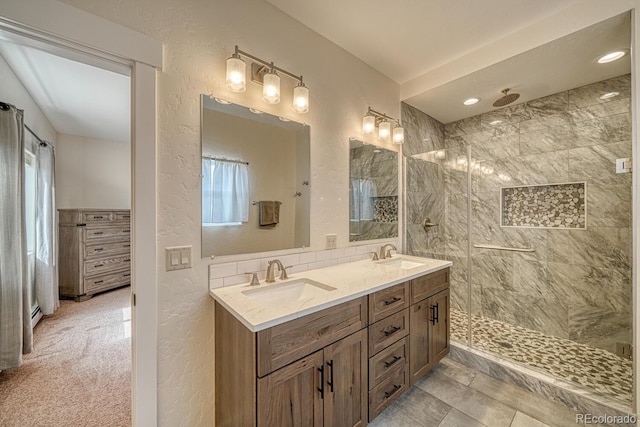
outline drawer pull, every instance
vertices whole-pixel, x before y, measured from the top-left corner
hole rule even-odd
[[[391,305],[392,304],[396,302],[401,300],[401,298],[399,297],[394,297],[392,298],[384,301],[385,306]]]
[[[94,268],[102,267],[105,265],[103,264],[96,264],[95,263]]]
[[[385,399],[387,399],[394,395],[397,391],[401,389],[403,387],[400,385],[394,385],[393,389],[391,391],[387,392],[384,393]]]
[[[125,277],[130,277],[130,273],[128,273],[126,274],[122,275]]]
[[[130,230],[123,230],[123,233],[130,233]]]
[[[124,244],[123,247],[125,248],[129,248],[132,246],[129,244]]]
[[[319,372],[320,376],[320,388],[316,389],[320,392],[320,394],[321,399],[324,399],[324,367],[322,366],[317,368]]]
[[[326,362],[330,369],[330,376],[329,374],[330,379],[328,383],[328,384],[330,387],[330,391],[333,392],[334,390],[334,375],[333,364],[333,360]]]
[[[387,337],[397,332],[403,328],[399,327],[395,326],[396,327],[391,327],[391,328],[385,331],[383,331],[384,335]]]
[[[98,280],[93,282],[95,283],[93,284],[98,284],[103,283],[103,280]]]
[[[105,233],[101,231],[99,232],[94,232],[94,235],[101,235]]]
[[[130,215],[125,215],[121,218],[126,219],[130,219]]]
[[[95,253],[96,252],[102,251],[105,249],[101,248],[94,248]]]
[[[93,219],[102,219],[105,217],[101,216],[93,216]]]
[[[432,319],[430,319],[432,323],[432,325],[434,325],[438,322],[439,310],[439,303],[434,304],[436,305],[431,306],[432,315]]]
[[[389,368],[390,367],[403,358],[400,356],[394,356],[392,360],[390,361],[386,361],[384,362],[385,368]]]
[[[124,260],[122,261],[124,262],[130,262],[130,259],[126,259]]]

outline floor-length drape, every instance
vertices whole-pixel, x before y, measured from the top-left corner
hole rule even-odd
[[[55,162],[54,149],[48,144],[39,144],[36,156],[37,167],[36,206],[36,250],[35,279],[36,299],[43,314],[47,315],[52,314],[59,306],[59,296],[55,256],[55,239],[54,235],[55,229],[55,194],[54,171]]]
[[[0,107],[0,370],[19,366],[22,362],[22,354],[31,352],[32,345],[32,334],[30,298],[30,288],[27,283],[26,240],[24,188],[24,170],[25,166],[23,112],[14,107],[3,104]]]

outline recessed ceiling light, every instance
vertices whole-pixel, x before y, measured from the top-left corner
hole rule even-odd
[[[606,63],[608,63],[614,61],[623,57],[627,53],[624,51],[616,51],[603,55],[596,61],[601,64]]]
[[[503,122],[501,121],[503,120],[495,120],[489,123],[491,126],[495,126]]]
[[[619,92],[608,92],[610,93],[606,93],[601,96],[600,97],[601,100],[604,100],[615,97],[615,96],[619,95]]]
[[[478,98],[469,98],[465,100],[464,99],[463,103],[466,107],[467,106],[473,105],[479,102],[481,100]]]

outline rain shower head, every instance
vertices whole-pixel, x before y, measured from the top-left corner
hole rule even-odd
[[[516,93],[508,94],[508,93],[510,89],[506,88],[501,91],[504,95],[504,96],[498,99],[493,103],[493,107],[502,107],[512,103],[517,100],[520,96],[520,94]]]

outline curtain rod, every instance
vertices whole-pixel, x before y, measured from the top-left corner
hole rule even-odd
[[[249,165],[249,162],[244,161],[240,160],[235,160],[223,158],[219,158],[210,156],[201,156],[204,158],[212,160],[221,161],[227,162],[244,164]]]
[[[38,141],[41,146],[48,146],[52,147],[52,145],[48,142],[41,139],[28,125],[24,124],[24,128],[31,133],[34,138]],[[3,102],[0,102],[0,108],[4,110],[8,110],[11,107],[15,107],[14,105]]]

